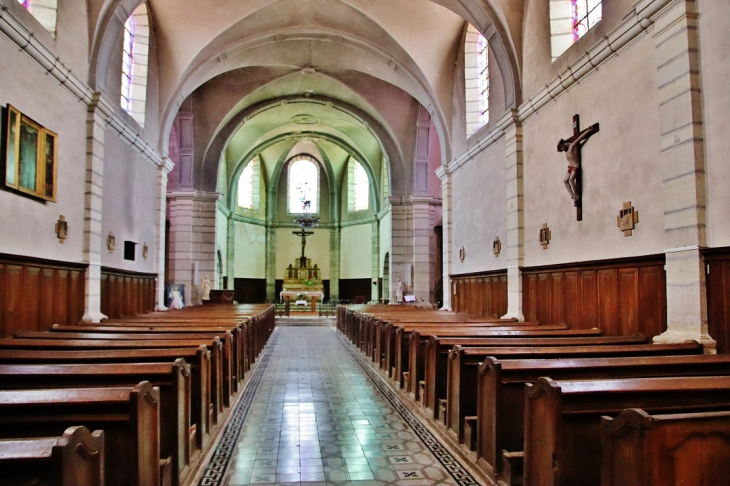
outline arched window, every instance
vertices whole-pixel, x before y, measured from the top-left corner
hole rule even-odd
[[[370,186],[367,173],[361,164],[352,159],[348,165],[348,207],[350,212],[366,210],[369,208],[369,190]]]
[[[480,128],[489,122],[489,89],[488,44],[486,38],[473,26],[469,25],[466,36],[465,45],[465,86],[467,137],[471,136]]]
[[[49,33],[55,38],[56,34],[57,10],[57,0],[17,0]]]
[[[288,205],[290,214],[318,214],[319,181],[319,167],[315,158],[307,154],[302,154],[292,158],[289,164],[288,179]]]
[[[144,127],[145,117],[147,86],[147,74],[149,43],[149,22],[146,4],[142,3],[134,11],[124,24],[121,93],[120,103],[123,109],[133,117],[140,125]]]
[[[551,49],[553,61],[565,52],[573,43],[584,35],[602,19],[602,0],[550,0],[551,42]]]
[[[260,162],[257,156],[247,164],[239,177],[237,191],[237,203],[239,208],[251,210],[258,209],[260,196]]]

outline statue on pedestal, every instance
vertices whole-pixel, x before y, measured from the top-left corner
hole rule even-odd
[[[395,295],[395,299],[397,303],[402,303],[404,299],[403,299],[405,287],[405,285],[402,281],[399,277],[394,285]]]

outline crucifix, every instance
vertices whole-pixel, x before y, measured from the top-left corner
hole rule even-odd
[[[560,139],[557,148],[558,152],[566,152],[568,163],[567,173],[564,178],[564,183],[567,189],[570,194],[577,211],[577,221],[582,221],[582,187],[581,152],[582,146],[587,140],[591,136],[599,131],[599,123],[594,124],[582,131],[580,129],[580,119],[577,113],[573,118],[573,135],[566,140]]]
[[[297,236],[301,236],[302,240],[302,251],[300,259],[300,268],[307,268],[307,260],[305,256],[306,237],[315,233],[312,231],[306,231],[303,227],[297,232],[292,233]]]

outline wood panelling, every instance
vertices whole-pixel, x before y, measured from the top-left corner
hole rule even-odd
[[[575,329],[598,327],[607,335],[625,335],[640,332],[648,336],[654,336],[666,330],[666,284],[663,255],[647,257],[523,269],[523,310],[526,320],[536,320],[543,324],[565,323]]]
[[[83,315],[84,301],[83,276],[87,265],[57,262],[10,255],[0,254],[0,336],[4,337],[11,336],[16,330],[45,330],[55,323],[70,325],[79,323]]]
[[[101,275],[101,312],[111,319],[154,311],[155,301],[155,290],[156,274],[139,273],[123,271],[107,268],[102,268]]]
[[[456,312],[467,312],[473,315],[491,317],[501,317],[507,313],[507,273],[502,271],[478,274],[460,275],[452,275],[452,309]]]
[[[707,277],[706,285],[707,291],[708,317],[708,328],[710,336],[717,341],[717,353],[730,353],[730,248],[720,248],[705,251],[704,256],[706,265]]]

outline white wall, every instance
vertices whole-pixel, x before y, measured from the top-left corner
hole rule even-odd
[[[262,279],[266,277],[265,271],[266,259],[266,230],[265,226],[255,225],[248,223],[236,221],[235,224],[235,278],[255,278]]]
[[[372,225],[370,224],[342,227],[341,234],[340,275],[340,279],[349,279],[372,278]]]

